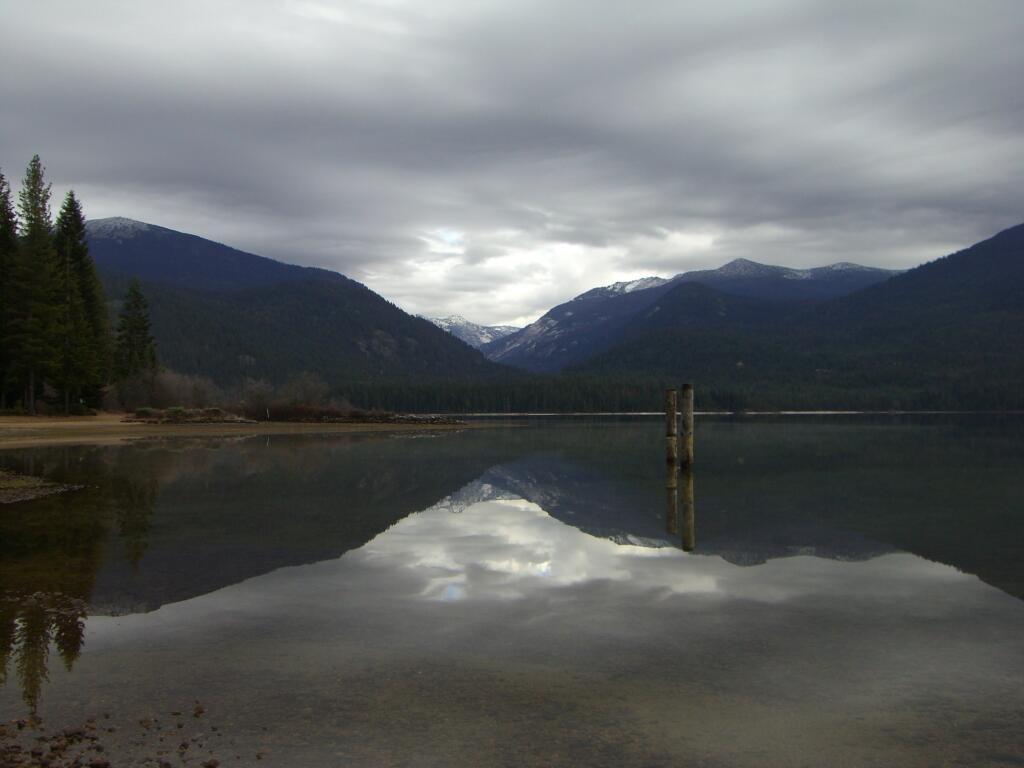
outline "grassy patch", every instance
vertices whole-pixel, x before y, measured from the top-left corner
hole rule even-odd
[[[7,504],[30,500],[50,495],[79,489],[81,486],[56,483],[42,478],[14,473],[4,470],[0,470],[0,504]]]

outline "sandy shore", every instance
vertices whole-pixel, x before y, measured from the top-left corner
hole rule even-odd
[[[332,424],[265,422],[253,424],[200,424],[160,425],[123,422],[121,414],[102,414],[90,417],[0,417],[0,449],[46,445],[106,444],[157,436],[226,436],[256,434],[340,434],[464,429],[464,425],[414,424]]]

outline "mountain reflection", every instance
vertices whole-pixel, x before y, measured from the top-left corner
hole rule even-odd
[[[78,491],[0,507],[0,683],[17,680],[27,707],[36,711],[53,649],[70,672],[82,649],[87,614],[121,614],[152,610],[168,602],[195,597],[281,567],[331,559],[365,543],[403,517],[450,495],[482,472],[495,460],[484,451],[471,461],[453,462],[438,440],[352,437],[339,439],[188,439],[143,441],[127,446],[30,449],[0,453],[0,466],[84,487]]]

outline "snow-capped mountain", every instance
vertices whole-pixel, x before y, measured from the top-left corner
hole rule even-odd
[[[152,228],[149,224],[128,218],[122,217],[111,217],[100,219],[91,219],[86,222],[86,227],[89,237],[122,240],[133,237]]]
[[[591,289],[577,296],[575,300],[599,298],[605,298],[661,286],[668,283],[670,279],[651,276],[630,281],[615,283],[611,285]]]
[[[485,326],[474,323],[459,315],[453,315],[442,318],[426,318],[435,325],[450,333],[474,348],[479,348],[486,344],[505,337],[519,330],[516,326]]]
[[[818,300],[843,295],[889,278],[900,271],[869,267],[848,262],[842,262],[821,267],[799,269],[758,263],[747,259],[738,258],[714,270],[695,270],[676,275],[672,281],[701,282],[735,294],[772,300]]]
[[[529,326],[483,346],[482,351],[492,360],[537,371],[556,371],[606,349],[617,341],[625,327],[648,310],[666,293],[685,283],[699,283],[731,296],[781,304],[810,303],[846,295],[889,278],[899,272],[847,263],[804,269],[762,264],[740,257],[715,270],[696,270],[678,274],[670,278],[648,277],[591,289],[554,308]]]

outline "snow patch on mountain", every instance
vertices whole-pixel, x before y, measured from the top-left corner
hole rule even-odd
[[[791,271],[787,268],[763,264],[742,258],[737,258],[717,269],[707,271],[719,277],[742,278],[761,277]]]
[[[123,217],[110,217],[106,218],[89,220],[85,223],[88,236],[111,239],[127,239],[135,236],[152,228],[150,224]]]
[[[881,268],[870,267],[849,262],[839,262],[831,265],[815,268],[810,271],[819,272],[858,271],[862,272],[867,271],[876,271]],[[906,271],[904,270],[882,270],[896,273]]]
[[[469,483],[457,491],[439,501],[424,511],[441,510],[456,514],[460,514],[472,505],[488,501],[515,499],[519,498],[517,495],[501,487],[496,486],[487,480],[485,476]]]
[[[865,266],[849,262],[841,262],[825,266],[799,269],[781,266],[763,264],[739,257],[717,269],[709,270],[698,270],[682,273],[673,279],[688,281],[695,281],[715,279],[744,279],[779,278],[786,280],[827,280],[843,273],[855,272],[859,273],[872,272],[893,275],[898,274],[901,270],[890,270]]]
[[[652,276],[629,281],[619,282],[606,286],[591,289],[575,297],[573,301],[580,300],[609,297],[660,286],[668,283],[669,279]]]
[[[444,318],[425,318],[435,325],[460,339],[474,348],[478,348],[493,341],[511,334],[521,329],[514,326],[485,326],[474,323],[460,315],[452,315]]]
[[[809,280],[814,279],[816,275],[813,270],[801,270],[791,269],[780,274],[783,279],[794,280]]]

